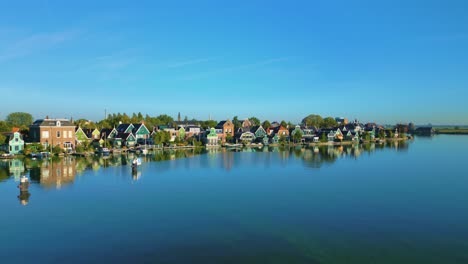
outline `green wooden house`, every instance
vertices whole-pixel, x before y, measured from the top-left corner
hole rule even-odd
[[[131,147],[135,146],[136,142],[136,140],[135,136],[131,133],[123,133],[121,138],[123,143],[126,147]]]
[[[218,135],[216,132],[215,128],[211,128],[210,131],[210,132],[207,136],[207,146],[218,146],[219,142]]]
[[[77,145],[83,144],[84,142],[88,142],[89,140],[88,136],[87,135],[81,127],[78,127],[75,132],[76,142]]]
[[[145,139],[149,138],[151,133],[150,132],[146,126],[143,123],[139,124],[133,125],[133,129],[129,132],[126,133],[133,133],[133,134],[137,140],[140,139]]]
[[[100,136],[100,132],[96,127],[91,133],[92,139],[98,139],[102,138]]]
[[[134,129],[134,125],[130,123],[131,124],[119,124],[119,126],[115,129],[120,133],[132,133],[133,129]]]
[[[261,126],[257,126],[251,127],[253,128],[249,131],[253,133],[254,133],[256,138],[264,139],[263,138],[266,134],[267,136],[267,133],[264,128],[260,125]]]
[[[275,133],[273,137],[271,139],[271,144],[278,144],[279,142],[279,138],[277,133]]]
[[[19,154],[23,152],[24,148],[24,139],[23,141],[22,136],[19,132],[15,132],[11,134],[10,134],[8,142],[8,149],[10,154]]]

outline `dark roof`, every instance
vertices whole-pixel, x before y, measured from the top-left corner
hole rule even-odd
[[[119,124],[119,126],[115,129],[120,133],[125,132],[131,124]]]
[[[426,126],[428,127],[420,127],[416,128],[416,130],[414,131],[419,132],[432,132],[433,130],[434,129],[430,126]]]
[[[131,134],[133,133],[127,133],[119,132],[116,137],[116,138],[127,139],[127,137]]]
[[[134,133],[136,133],[141,127],[142,126],[146,127],[145,128],[147,127],[143,125],[145,124],[140,123],[139,124],[135,124],[134,127],[135,128],[131,131]],[[149,131],[148,128],[147,130]]]
[[[197,126],[201,123],[198,121],[175,121],[175,123],[179,126]]]
[[[280,125],[281,126],[274,127],[269,129],[271,130],[275,133],[279,133],[277,132],[281,129],[284,129],[289,130],[284,127]]]
[[[250,130],[253,134],[254,133],[262,126],[258,125],[256,126],[254,126],[250,128]]]
[[[75,127],[74,124],[67,119],[39,119],[33,122],[32,126],[57,126],[57,122],[59,121],[60,122],[60,126],[71,126]]]
[[[82,127],[82,130],[88,138],[91,138],[92,136],[92,131],[93,133],[94,129],[83,129]]]
[[[225,119],[224,121],[220,121],[215,127],[217,129],[222,129],[224,125],[227,121]]]
[[[109,136],[113,130],[114,129],[110,129],[106,128],[107,129],[101,129],[100,133],[101,135],[101,137],[109,137]]]
[[[280,126],[280,123],[279,123],[275,121],[271,123],[271,127],[276,127]]]

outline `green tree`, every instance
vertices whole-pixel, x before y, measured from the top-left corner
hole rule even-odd
[[[310,115],[309,115],[302,120],[302,124],[303,124],[309,127],[312,126],[319,127],[322,125],[323,119],[320,115],[312,114]]]
[[[226,134],[226,141],[228,142],[232,142],[233,140],[233,136],[230,134]]]
[[[323,119],[321,126],[323,128],[333,128],[337,126],[337,123],[335,119],[331,117],[327,117]]]
[[[371,136],[370,133],[366,132],[364,136],[364,138],[366,141],[370,141],[371,140]]]
[[[288,124],[287,125],[286,121],[282,120],[280,124],[282,124],[280,125],[286,128]]]
[[[23,153],[26,155],[28,155],[32,153],[36,153],[44,151],[44,148],[42,144],[38,143],[30,143],[32,144],[27,144],[25,145]]]
[[[234,125],[236,132],[242,125],[243,124],[239,121],[238,116],[234,116],[232,122]]]
[[[286,144],[287,139],[285,135],[281,135],[279,139],[279,143],[284,145],[285,144]]]
[[[136,113],[133,113],[131,118],[130,121],[131,123],[135,123],[134,124],[139,122],[138,117]]]
[[[15,126],[19,127],[26,126],[26,127],[32,124],[33,120],[31,119],[33,119],[31,114],[23,112],[13,112],[15,113],[11,113],[7,116],[6,120],[11,126]]]
[[[9,123],[4,121],[0,121],[0,133],[3,132],[11,132],[12,128],[12,127]]]
[[[262,127],[265,129],[269,128],[270,126],[271,128],[271,123],[267,120],[266,120],[262,123]]]
[[[85,150],[83,146],[81,145],[77,145],[75,149],[76,153],[83,153]]]
[[[131,122],[131,120],[129,116],[125,113],[124,113],[119,121],[125,124],[127,124]]]
[[[295,131],[293,135],[293,138],[294,142],[299,143],[297,142],[301,142],[303,134],[301,130],[293,130]]]
[[[256,117],[250,117],[249,120],[252,125],[252,126],[256,126],[261,124],[260,120]]]
[[[162,130],[155,133],[154,133],[152,137],[155,143],[155,144],[159,145],[161,144],[168,143],[170,141],[171,137],[169,132],[167,131],[162,131]]]
[[[0,135],[0,145],[7,143],[6,142],[7,137],[5,135],[1,134]]]
[[[322,133],[320,139],[321,142],[327,142],[328,141],[327,137],[325,133]]]
[[[380,129],[379,132],[379,138],[381,139],[385,139],[385,131],[382,129]]]
[[[52,153],[54,154],[58,154],[63,153],[63,149],[58,145],[54,146],[52,149]]]
[[[180,128],[179,131],[179,133],[178,138],[182,141],[186,140],[185,139],[186,133],[184,128]]]
[[[173,118],[165,114],[161,114],[163,115],[160,115],[156,117],[161,123],[157,124],[160,125],[168,125],[172,123],[174,121]]]
[[[201,127],[204,129],[209,129],[216,126],[218,122],[214,120],[206,120],[208,121],[201,122]]]

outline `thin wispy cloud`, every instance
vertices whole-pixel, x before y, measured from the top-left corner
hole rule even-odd
[[[229,67],[221,68],[211,71],[203,72],[190,75],[184,77],[183,79],[186,80],[192,80],[205,78],[220,74],[233,72],[248,69],[260,67],[276,63],[288,61],[294,57],[280,57],[278,58],[273,58],[255,62],[254,63],[250,63]]]
[[[191,65],[202,63],[210,61],[217,59],[217,57],[211,57],[209,58],[194,59],[190,60],[180,61],[168,64],[167,67],[172,68],[176,68]]]
[[[38,52],[50,49],[62,43],[72,39],[78,34],[78,31],[61,31],[63,32],[45,33],[36,33],[18,40],[7,46],[2,50],[0,50],[0,62],[9,60],[30,55]]]
[[[134,54],[138,52],[136,49],[131,48],[127,49],[83,60],[77,63],[82,66],[70,72],[73,74],[85,75],[91,79],[98,80],[107,80],[116,79],[123,76],[124,71],[127,77],[129,73],[125,71],[130,68],[135,66],[139,62],[141,57]]]

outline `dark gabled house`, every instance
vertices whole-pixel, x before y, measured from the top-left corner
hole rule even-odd
[[[143,122],[142,123],[136,124],[134,125],[130,123],[131,124],[120,124],[116,129],[118,133],[132,133],[135,139],[136,140],[141,139],[139,140],[144,140],[149,138],[150,136],[150,132],[146,127]]]
[[[434,134],[435,132],[432,126],[427,126],[423,127],[419,127],[415,129],[417,130],[414,131],[415,134],[420,135],[424,135],[429,136]]]

